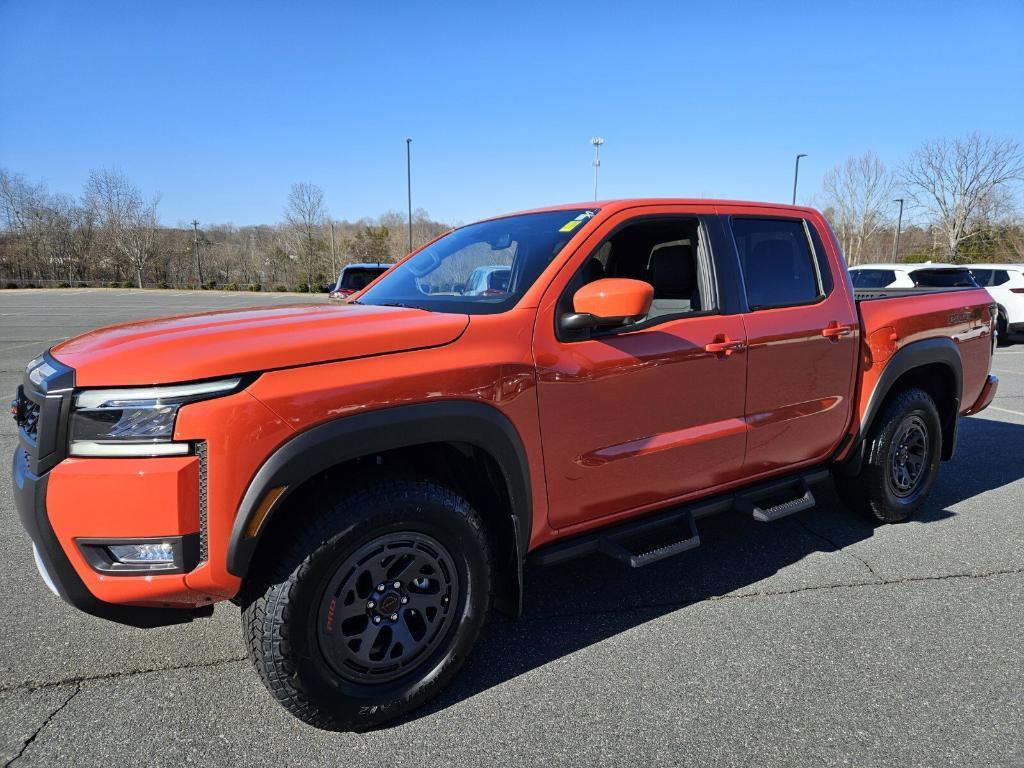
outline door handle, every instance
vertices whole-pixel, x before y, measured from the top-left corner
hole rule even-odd
[[[716,341],[705,344],[704,348],[706,352],[728,356],[734,352],[743,351],[746,347],[745,342],[738,340],[729,340],[726,335],[721,334],[716,337]]]
[[[827,338],[835,340],[850,335],[855,328],[851,325],[845,325],[834,321],[821,331],[821,335]]]

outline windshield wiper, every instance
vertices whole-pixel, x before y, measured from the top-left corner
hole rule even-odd
[[[381,302],[376,305],[378,306],[382,306],[403,308],[418,309],[424,311],[428,311],[421,307],[417,306],[400,302]]]

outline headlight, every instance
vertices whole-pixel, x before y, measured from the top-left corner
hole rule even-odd
[[[223,380],[161,387],[83,390],[76,394],[70,424],[69,455],[83,457],[165,456],[187,454],[190,450],[190,444],[172,442],[177,412],[182,405],[231,393],[240,387],[241,377]]]

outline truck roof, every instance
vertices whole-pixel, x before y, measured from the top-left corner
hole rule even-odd
[[[692,205],[734,207],[761,207],[775,209],[787,209],[803,213],[817,213],[816,209],[806,206],[798,206],[782,203],[700,198],[623,198],[559,204],[490,217],[488,219],[504,218],[517,215],[563,210],[600,209],[604,212],[612,212],[640,206],[659,205]]]

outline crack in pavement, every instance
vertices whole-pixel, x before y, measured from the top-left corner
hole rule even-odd
[[[824,541],[833,547],[833,551],[846,555],[860,563],[881,583],[883,581],[882,577],[877,574],[866,559],[840,546],[827,535],[816,530],[802,520],[795,518],[791,518],[791,521],[812,535]]]
[[[958,579],[983,579],[1001,576],[1024,574],[1024,567],[1009,569],[999,569],[985,572],[942,574],[925,576],[910,576],[893,579],[884,579],[878,576],[879,581],[849,582],[807,586],[784,590],[777,590],[742,592],[720,595],[714,595],[688,603],[672,601],[620,608],[576,612],[571,614],[551,614],[522,618],[517,621],[526,623],[561,618],[571,618],[581,616],[595,616],[676,608],[684,608],[705,603],[783,596],[809,592],[856,588],[874,588],[886,586]]]
[[[34,743],[41,733],[58,714],[68,706],[72,699],[80,693],[81,689],[81,682],[75,682],[74,688],[62,703],[46,717],[39,727],[25,740],[18,752],[13,758],[4,764],[4,768],[9,768],[24,755],[29,746]]]
[[[143,668],[67,678],[56,681],[26,681],[10,686],[0,687],[0,694],[15,691],[32,691],[72,684],[80,685],[83,683],[114,679],[158,672],[205,668],[226,665],[247,660],[247,655],[242,655],[235,657],[231,657],[196,663]]]
[[[581,617],[650,612],[663,610],[667,608],[683,608],[704,603],[752,599],[790,595],[808,592],[856,588],[876,588],[886,586],[958,579],[976,580],[1002,576],[1024,574],[1024,567],[971,573],[959,573],[904,577],[896,579],[884,579],[876,575],[877,581],[854,582],[807,586],[784,590],[771,590],[714,595],[689,603],[671,601],[599,610],[532,616],[509,621],[512,625]],[[78,693],[83,683],[115,679],[153,673],[224,666],[248,660],[247,654],[205,662],[138,669],[74,677],[48,682],[38,682],[28,681],[0,688],[0,693],[25,690],[30,691],[74,684],[76,689],[73,695]],[[67,705],[66,701],[57,711]]]

